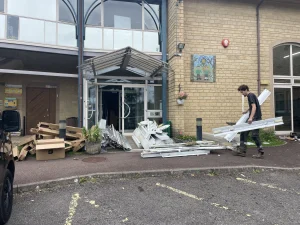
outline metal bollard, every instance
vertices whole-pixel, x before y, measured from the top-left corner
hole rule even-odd
[[[202,141],[202,118],[196,118],[196,124],[197,138],[198,141]]]
[[[66,120],[60,120],[59,123],[59,138],[61,138],[65,139],[66,137]]]

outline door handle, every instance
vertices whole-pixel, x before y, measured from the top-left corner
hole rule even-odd
[[[126,116],[125,115],[123,119],[127,118],[130,114],[130,107],[127,103],[123,102],[123,104],[127,106],[129,110],[128,114]]]

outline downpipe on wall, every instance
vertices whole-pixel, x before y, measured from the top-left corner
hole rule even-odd
[[[261,92],[261,68],[260,51],[261,44],[260,41],[260,12],[259,10],[261,5],[263,4],[264,0],[260,0],[256,8],[257,26],[257,55],[258,73],[257,79],[258,91],[258,96]]]

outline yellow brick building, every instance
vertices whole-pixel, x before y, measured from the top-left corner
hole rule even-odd
[[[273,93],[262,107],[263,118],[270,118],[276,116],[283,116],[285,125],[275,129],[279,132],[300,131],[299,115],[300,79],[299,73],[300,59],[300,50],[298,46],[300,42],[300,4],[295,1],[263,1],[259,7],[259,20],[257,16],[257,8],[260,1],[210,0],[186,0],[182,1],[168,0],[168,52],[171,66],[174,72],[169,75],[169,118],[173,123],[174,130],[195,136],[196,130],[196,118],[203,118],[203,130],[210,133],[212,128],[226,125],[226,122],[238,121],[242,111],[242,97],[237,91],[238,85],[247,84],[253,93],[258,94],[258,86],[262,91],[265,87]],[[211,83],[205,82],[191,82],[192,66],[192,54],[216,55],[216,81]],[[177,105],[176,100],[179,90],[179,86],[190,95],[183,105]],[[177,43],[186,43],[181,57],[171,57],[178,52]],[[260,85],[258,85],[258,46],[260,46]],[[228,47],[224,48],[221,43],[223,39],[227,39],[231,42]],[[245,108],[248,102],[245,98]],[[257,31],[261,31],[258,38]]]

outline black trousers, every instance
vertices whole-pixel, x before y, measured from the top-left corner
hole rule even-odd
[[[241,132],[240,137],[240,148],[244,151],[248,150],[247,149],[247,146],[245,144],[247,141],[248,136],[251,131],[251,137],[255,143],[258,148],[260,149],[262,146],[262,145],[259,135],[259,129],[256,129],[256,130]],[[257,120],[252,120],[255,121],[259,121]]]

